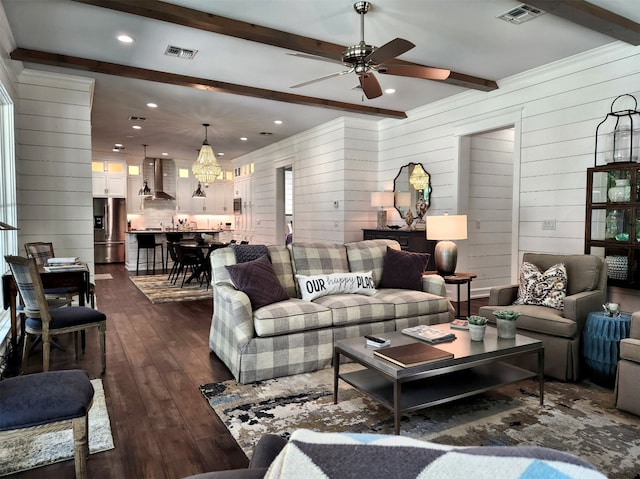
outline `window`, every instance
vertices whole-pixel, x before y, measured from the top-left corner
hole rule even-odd
[[[285,215],[288,216],[293,215],[293,173],[291,168],[287,168],[284,172],[284,180],[285,206]]]

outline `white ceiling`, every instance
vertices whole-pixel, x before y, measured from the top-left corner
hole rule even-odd
[[[298,89],[289,86],[342,70],[341,65],[288,55],[289,50],[66,0],[2,0],[17,47],[56,53],[290,93],[380,108],[404,111],[465,91],[462,87],[432,81],[377,74],[382,88],[395,88],[397,93],[370,100],[352,88],[358,84],[355,74],[336,77]],[[154,158],[166,151],[172,159],[194,159],[205,135],[201,123],[210,123],[208,138],[215,151],[225,153],[224,159],[231,159],[345,114],[341,111],[294,104],[31,63],[24,67],[96,78],[92,120],[93,154],[109,154],[114,143],[124,143],[126,152],[115,154],[138,160],[143,156],[142,144],[148,144],[147,155]],[[415,63],[444,68],[498,82],[516,74],[610,43],[616,40],[548,13],[518,26],[495,18],[522,3],[514,0],[373,0],[371,9],[365,17],[365,41],[378,47],[399,36],[417,45],[399,58]],[[360,22],[351,0],[174,0],[169,3],[346,46],[360,42]],[[640,23],[637,0],[595,0],[591,2]],[[199,51],[192,61],[163,55],[168,44]],[[134,131],[129,116],[147,117],[142,130]],[[123,45],[114,38],[120,33],[127,33],[136,39],[132,45]],[[145,106],[151,100],[160,106],[152,110]],[[283,120],[283,125],[275,125],[273,120]],[[259,132],[272,132],[267,137]]]

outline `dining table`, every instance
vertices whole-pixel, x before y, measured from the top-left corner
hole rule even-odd
[[[180,245],[188,251],[191,250],[200,260],[198,264],[194,269],[191,274],[184,282],[184,284],[190,283],[194,278],[199,278],[202,274],[206,274],[207,281],[210,276],[208,268],[211,253],[216,249],[222,248],[228,246],[228,243],[216,242],[207,242],[185,241],[181,241]]]
[[[49,268],[39,265],[38,268],[44,289],[65,288],[72,287],[78,291],[78,304],[83,307],[89,299],[90,272],[86,263],[79,263],[72,266],[61,268]],[[17,309],[17,303],[18,289],[10,270],[2,274],[2,288],[3,306],[5,310],[10,309],[11,333],[11,342],[14,347],[18,344]]]

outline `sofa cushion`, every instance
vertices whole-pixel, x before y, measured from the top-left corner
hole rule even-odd
[[[314,329],[330,327],[332,324],[332,313],[330,309],[321,305],[296,298],[292,298],[284,301],[280,301],[263,307],[255,311],[253,316],[254,320],[254,326],[257,336],[264,337],[275,336]]]
[[[384,302],[373,296],[369,296],[354,294],[337,294],[318,298],[313,302],[330,309],[332,313],[332,322],[333,326],[374,322],[395,318],[395,309],[393,304]]]
[[[378,239],[376,240],[368,240],[349,243],[345,244],[350,271],[357,272],[372,271],[373,276],[376,288],[379,286],[382,275],[385,255],[388,247],[399,250],[401,248],[396,240]]]
[[[299,283],[299,287],[302,299],[309,301],[319,297],[339,293],[372,295],[376,291],[371,271],[364,273],[336,273],[321,275],[308,276],[297,274],[296,277]]]
[[[566,295],[567,287],[567,273],[564,263],[555,264],[543,272],[534,264],[527,262],[523,262],[520,269],[520,274],[518,295],[513,304],[524,304],[545,306],[561,310],[564,308],[564,299]]]
[[[403,318],[429,315],[449,311],[449,301],[445,298],[421,291],[402,289],[378,289],[374,297],[385,303],[393,304],[395,311],[394,318]]]
[[[503,306],[483,306],[480,310],[480,314],[488,318],[491,324],[495,324],[495,318],[491,313],[494,311],[507,309],[517,311],[521,314],[517,319],[517,330],[522,332],[526,335],[526,331],[531,331],[547,335],[571,339],[575,338],[578,333],[578,325],[574,320],[563,317],[561,311],[549,307],[534,305],[514,305],[506,308]]]
[[[290,298],[282,287],[267,256],[263,256],[255,260],[238,264],[226,266],[235,287],[239,290],[244,292],[249,298],[253,310],[257,309],[270,304]]]
[[[339,272],[349,272],[348,262],[345,248],[343,244],[323,243],[292,243],[291,248],[293,258],[294,270],[295,274],[310,275],[328,274]]]
[[[274,271],[280,282],[290,298],[296,297],[297,293],[296,284],[293,271],[290,252],[288,248],[284,246],[271,245],[267,247]]]
[[[397,250],[388,246],[384,261],[382,277],[379,286],[382,288],[394,288],[418,290],[422,290],[422,277],[431,255],[427,253],[417,253]]]

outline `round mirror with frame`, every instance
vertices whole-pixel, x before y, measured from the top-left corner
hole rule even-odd
[[[430,198],[432,190],[429,173],[426,171],[421,163],[410,163],[401,167],[397,175],[394,180],[394,206],[402,218],[406,221],[407,219],[416,218],[417,225],[421,225],[425,222],[423,218],[430,205]],[[407,220],[408,226],[411,225]]]

